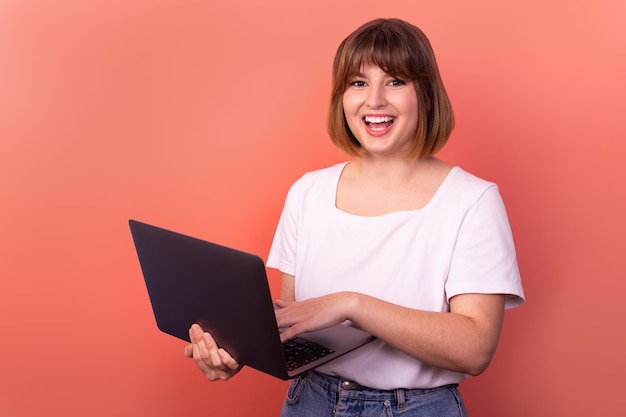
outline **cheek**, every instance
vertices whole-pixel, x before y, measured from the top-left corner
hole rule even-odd
[[[359,106],[361,100],[358,94],[354,94],[353,92],[346,91],[342,97],[342,103],[345,113],[349,116],[358,112]]]
[[[345,93],[342,98],[342,105],[344,112],[347,116],[348,113],[350,113],[351,107],[349,97],[345,96],[347,95]]]
[[[411,123],[416,129],[418,122],[418,114],[420,109],[417,98],[413,93],[405,97],[404,104],[404,109],[405,113],[411,117]]]
[[[356,113],[355,107],[352,101],[344,95],[342,102],[342,111],[343,119],[347,125],[349,132],[354,139],[356,139],[355,133],[359,128],[360,119],[358,117]]]
[[[344,94],[342,101],[343,110],[344,116],[348,124],[352,128],[354,124],[358,122],[357,117],[358,119],[358,111],[359,107],[355,103],[354,97]]]

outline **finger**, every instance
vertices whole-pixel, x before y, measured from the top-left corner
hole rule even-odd
[[[201,362],[205,365],[211,368],[217,367],[221,365],[221,361],[217,352],[218,347],[211,335],[207,332],[204,332],[198,324],[193,324],[190,330],[190,338],[192,342],[192,356],[197,362]]]
[[[288,330],[290,329],[287,329],[280,334],[281,343],[284,343],[296,336],[291,334],[293,333]]]
[[[193,345],[194,341],[196,343],[201,341],[201,336],[203,332],[202,328],[197,324],[193,324],[190,328],[189,330],[189,334],[190,340]]]
[[[275,300],[274,303],[275,306],[279,308],[283,308],[288,306],[291,302],[280,300]]]
[[[218,345],[213,338],[207,331],[202,335],[204,343],[203,344],[206,348],[203,353],[203,358],[206,364],[213,368],[224,369],[224,364],[221,357],[220,357]]]
[[[193,358],[193,345],[191,344],[189,344],[185,346],[184,351],[184,355],[189,358]]]
[[[280,333],[280,338],[283,343],[290,339],[291,339],[297,336],[303,332],[299,330],[299,326],[295,324],[295,326],[288,327],[284,329],[285,330]]]
[[[227,352],[223,349],[221,347],[218,351],[223,363],[229,368],[232,370],[237,370],[241,367],[240,366],[236,360]]]
[[[203,333],[201,342],[194,345],[194,354],[193,356],[197,366],[210,381],[221,380],[226,380],[235,373],[223,361],[216,344],[212,337],[209,333]]]
[[[275,310],[275,315],[278,327],[282,329],[283,328],[287,328],[294,325],[298,322],[298,317],[297,313],[290,309],[282,308],[284,309]]]
[[[192,325],[189,331],[191,344],[186,347],[185,354],[191,352],[191,356],[198,367],[207,378],[212,381],[219,380],[226,380],[236,374],[240,368],[239,364],[224,350],[218,348],[217,344],[209,332],[204,332],[200,326],[196,325]]]

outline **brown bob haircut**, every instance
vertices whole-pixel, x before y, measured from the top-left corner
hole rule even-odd
[[[336,53],[333,65],[331,100],[327,118],[327,129],[332,141],[337,147],[351,156],[363,156],[363,151],[360,144],[348,126],[343,109],[343,94],[350,84],[365,65],[376,65],[391,76],[406,81],[412,81],[418,97],[418,125],[413,147],[408,157],[425,158],[436,154],[446,143],[454,127],[454,115],[449,99],[442,81],[430,42],[420,29],[400,19],[377,19],[364,24],[346,38],[340,45]]]

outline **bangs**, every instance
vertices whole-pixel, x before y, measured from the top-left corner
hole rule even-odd
[[[375,65],[391,76],[407,81],[416,81],[430,73],[427,62],[419,62],[419,54],[415,54],[415,45],[410,40],[412,36],[404,31],[393,28],[388,24],[372,27],[362,32],[345,44],[335,63],[335,79],[340,90],[344,90],[351,79],[358,75],[362,68],[367,65]]]

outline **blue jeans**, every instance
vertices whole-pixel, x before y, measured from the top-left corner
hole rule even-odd
[[[467,417],[464,405],[456,385],[447,385],[431,389],[400,389],[384,391],[364,387],[338,377],[330,376],[313,371],[309,372],[291,381],[281,413],[281,417],[400,417]]]

